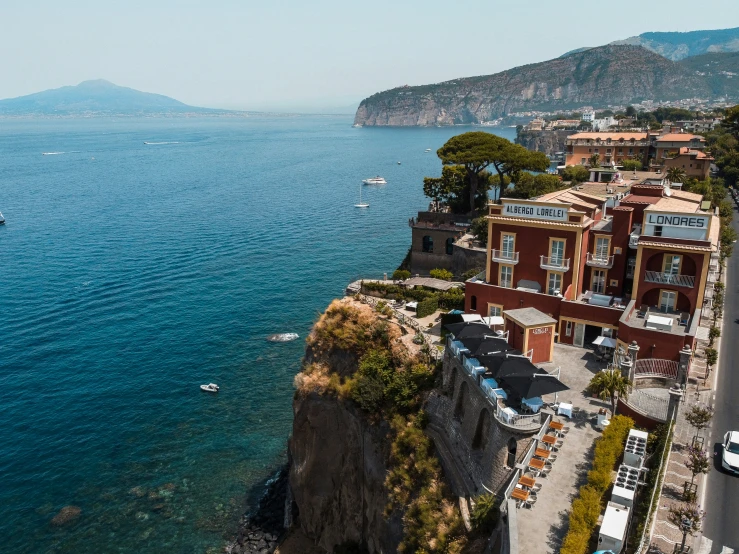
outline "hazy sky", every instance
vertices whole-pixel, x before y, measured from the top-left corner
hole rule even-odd
[[[651,0],[634,4],[604,4],[593,0],[557,2],[551,0],[483,1],[478,0],[436,1],[271,0],[256,2],[248,0],[160,0],[94,1],[0,0],[0,99],[100,78],[141,90],[165,94],[192,105],[250,109],[290,109],[352,105],[372,93],[405,84],[426,84],[459,77],[492,73],[518,65],[546,60],[580,46],[594,46],[648,31],[677,31],[739,27],[738,0]]]

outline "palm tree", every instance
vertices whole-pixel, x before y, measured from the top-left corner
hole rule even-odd
[[[686,173],[682,168],[676,167],[669,167],[666,173],[666,176],[669,181],[675,183],[681,183],[685,181],[686,177]]]
[[[588,389],[591,393],[598,395],[603,400],[610,400],[611,404],[611,413],[615,416],[616,410],[616,397],[627,398],[631,384],[629,380],[623,376],[619,370],[605,370],[596,374],[591,380]]]
[[[589,159],[589,163],[590,167],[596,168],[600,166],[600,158],[599,154],[593,154]]]

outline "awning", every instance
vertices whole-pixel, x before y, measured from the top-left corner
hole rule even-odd
[[[462,314],[462,317],[464,322],[477,321],[482,321],[483,317],[478,314]]]
[[[616,348],[616,341],[611,338],[603,336],[599,336],[593,341],[592,345],[603,346],[609,348]]]

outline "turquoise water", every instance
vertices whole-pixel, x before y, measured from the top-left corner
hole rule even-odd
[[[349,116],[232,119],[50,120],[0,122],[0,208],[8,222],[0,231],[0,551],[16,553],[217,552],[232,534],[246,506],[247,491],[257,489],[285,459],[285,443],[291,427],[292,380],[299,367],[305,337],[318,313],[357,275],[377,276],[395,269],[411,242],[407,219],[428,204],[422,193],[422,176],[440,174],[440,163],[432,151],[461,129],[355,129]],[[389,185],[363,188],[369,210],[355,209],[361,178],[382,174]],[[73,523],[55,527],[50,520],[66,504],[83,510]],[[276,332],[298,332],[302,340],[284,344],[267,343],[265,336]],[[200,392],[198,385],[213,381],[222,387],[218,396]],[[500,132],[512,139],[514,128]]]

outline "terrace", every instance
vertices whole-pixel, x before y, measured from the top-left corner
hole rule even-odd
[[[630,327],[635,328],[647,329],[653,331],[668,333],[682,336],[687,335],[694,336],[700,320],[700,310],[696,310],[694,314],[687,313],[668,310],[654,306],[642,305],[637,310],[633,300],[626,309],[621,321]]]

